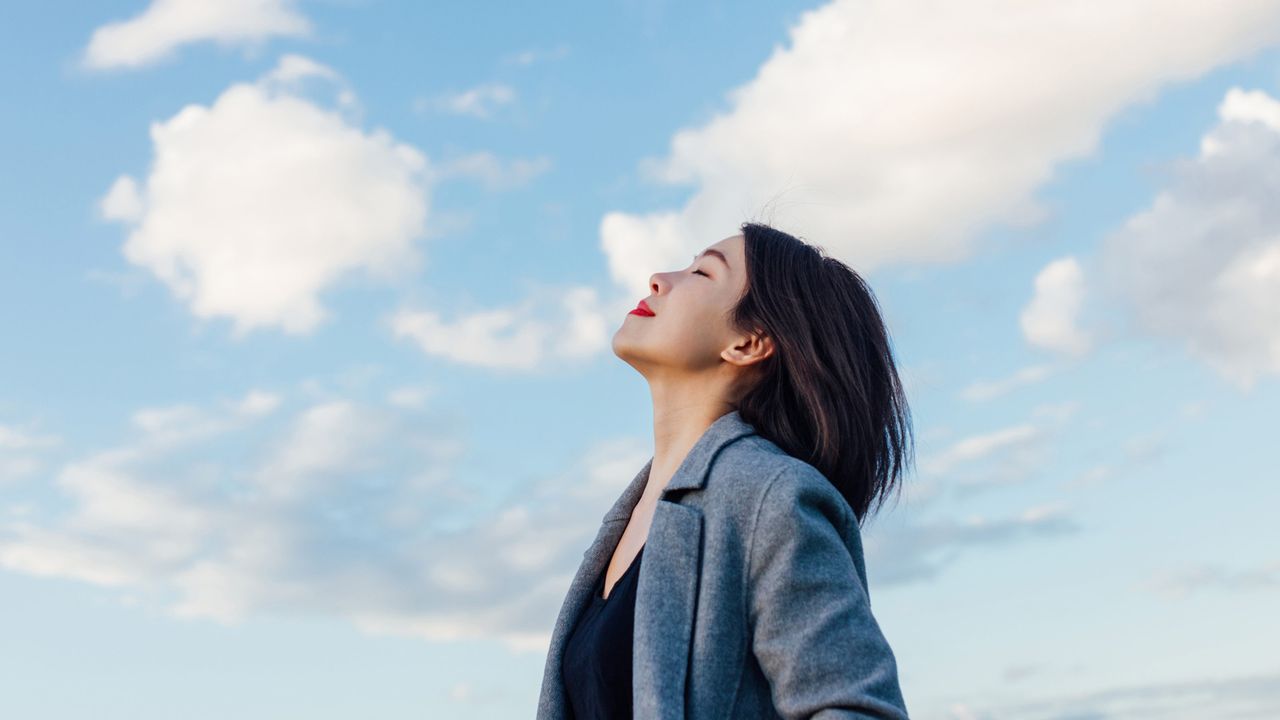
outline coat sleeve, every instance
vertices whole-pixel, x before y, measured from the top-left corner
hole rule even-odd
[[[785,468],[770,481],[761,496],[748,552],[747,598],[752,650],[767,678],[776,711],[787,720],[908,719],[898,679],[895,656],[871,612],[869,595],[858,572],[862,562],[861,537],[851,508],[831,483],[812,466]]]

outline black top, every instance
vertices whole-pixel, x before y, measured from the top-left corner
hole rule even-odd
[[[594,586],[592,601],[585,607],[567,641],[563,662],[563,674],[574,720],[611,720],[632,717],[632,656],[634,608],[640,563],[644,548],[643,544],[632,563],[612,587],[608,599],[602,598],[608,565]]]

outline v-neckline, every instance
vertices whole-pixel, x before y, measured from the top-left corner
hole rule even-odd
[[[596,599],[606,604],[614,596],[617,589],[628,577],[639,562],[642,554],[648,542],[645,542],[637,552],[628,566],[609,590],[608,598],[603,596],[605,589],[604,585],[607,581],[607,564],[601,580],[601,589]]]

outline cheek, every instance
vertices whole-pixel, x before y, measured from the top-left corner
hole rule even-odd
[[[625,352],[663,366],[701,369],[717,363],[725,336],[724,310],[720,305],[713,288],[682,283],[673,289],[665,304],[666,312],[652,318],[629,318],[630,328],[615,335],[614,346],[615,352]],[[698,276],[692,280],[704,280]]]
[[[708,308],[696,308],[677,317],[663,318],[671,321],[659,328],[656,327],[652,337],[653,341],[661,346],[660,352],[679,364],[690,366],[709,364],[719,357],[723,335],[721,324],[716,312]]]

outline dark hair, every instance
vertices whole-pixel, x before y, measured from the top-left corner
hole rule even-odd
[[[825,254],[825,250],[761,222],[742,223],[748,282],[743,295],[730,311],[729,320],[739,329],[761,333],[773,339],[774,353],[758,365],[759,379],[739,401],[739,415],[788,454],[808,462],[822,472],[848,501],[860,525],[874,506],[878,509],[891,488],[902,488],[896,481],[911,458],[907,445],[913,438],[908,403],[892,357],[891,341],[874,294],[860,275],[844,263]]]

